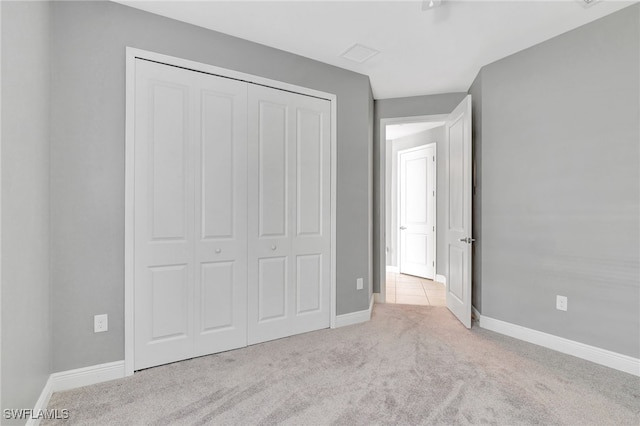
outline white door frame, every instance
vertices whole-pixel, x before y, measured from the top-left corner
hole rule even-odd
[[[1,216],[2,208],[2,190],[1,167],[2,161],[1,163],[2,155],[1,156],[2,148],[2,124],[1,119],[2,115],[1,106],[1,101],[0,103],[0,242],[1,242],[2,230],[1,224],[2,224]],[[0,279],[0,355],[2,352],[2,319],[2,279]],[[2,65],[2,61],[1,42],[0,44],[0,100],[1,98]],[[1,244],[0,245],[0,278],[2,275],[2,259]],[[1,29],[2,15],[2,3],[0,0],[0,34],[2,33]],[[0,406],[5,406],[2,403],[2,396],[1,385],[0,387]],[[2,369],[0,364],[0,385],[2,382]]]
[[[434,152],[433,177],[433,185],[436,196],[434,199],[433,203],[430,203],[430,208],[433,212],[434,226],[432,246],[434,263],[434,281],[436,276],[437,252],[437,142],[433,142],[419,146],[403,150],[399,150],[397,153],[397,165],[396,169],[398,174],[397,179],[396,197],[397,199],[397,210],[396,214],[398,227],[400,226],[401,212],[400,193],[401,195],[400,162],[400,158],[402,154],[430,147],[433,147]],[[397,261],[398,265],[398,272],[401,272],[401,258],[402,254],[401,237],[402,233],[398,231],[397,236],[396,248],[398,255]]]
[[[331,268],[330,284],[331,298],[330,316],[331,328],[336,327],[336,214],[337,188],[336,184],[337,172],[337,96],[332,94],[236,71],[131,47],[126,47],[126,110],[125,133],[125,331],[125,375],[130,377],[134,372],[134,278],[135,274],[134,241],[135,212],[134,207],[134,166],[135,72],[135,60],[139,58],[228,78],[234,79],[328,100],[331,104],[331,132],[330,136],[331,166],[331,254],[330,258]]]
[[[378,229],[380,238],[379,247],[373,249],[378,249],[379,263],[378,267],[379,275],[379,285],[380,293],[377,297],[377,302],[386,303],[386,260],[387,256],[386,251],[387,242],[386,231],[386,213],[385,209],[390,197],[385,191],[386,183],[386,126],[388,125],[421,122],[445,121],[449,114],[434,114],[432,115],[411,116],[387,118],[380,119],[379,136],[379,165],[378,186],[380,195],[378,205],[374,207],[378,209],[379,224]]]

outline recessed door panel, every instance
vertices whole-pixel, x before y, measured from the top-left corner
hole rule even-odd
[[[403,257],[406,257],[406,262],[418,264],[427,264],[428,260],[428,239],[426,234],[411,233],[406,236],[406,249],[404,250]]]
[[[234,177],[234,120],[234,107],[235,99],[232,95],[210,91],[202,91],[201,96],[201,134],[202,200],[202,238],[232,237],[234,229],[234,191],[236,184]]]
[[[259,259],[258,285],[259,291],[259,309],[258,320],[261,322],[285,317],[287,314],[287,257],[278,257],[274,258]]]
[[[427,192],[428,174],[427,166],[428,164],[426,156],[418,158],[407,160],[405,167],[405,179],[410,183],[407,187],[406,192],[406,223],[426,223],[428,219],[427,214],[429,201],[429,197]]]
[[[302,314],[317,311],[321,308],[322,294],[322,255],[318,254],[312,255],[297,256],[296,274],[297,289],[296,314]]]
[[[151,318],[152,328],[151,339],[155,341],[166,338],[184,336],[188,335],[188,286],[187,265],[177,265],[171,266],[150,268],[151,280],[151,295],[152,303]]]
[[[263,101],[259,105],[259,120],[257,124],[259,131],[259,199],[260,236],[284,236],[287,230],[287,185],[288,179],[287,172],[288,166],[287,162],[288,128],[287,106]]]
[[[459,247],[451,246],[449,248],[449,279],[447,280],[448,290],[451,296],[456,298],[458,302],[462,302],[464,299],[464,287],[463,283],[464,271],[464,250]]]
[[[298,108],[297,113],[297,203],[297,235],[319,235],[322,231],[322,199],[323,184],[322,175],[323,171],[322,140],[322,114]]]
[[[450,169],[449,178],[449,229],[459,231],[463,231],[464,227],[463,218],[464,220],[464,200],[463,202],[465,173],[464,166],[464,134],[463,129],[464,121],[461,117],[449,127],[449,165]]]
[[[234,310],[235,304],[233,291],[234,283],[234,262],[214,262],[201,265],[201,293],[200,306],[202,313],[200,327],[200,332],[205,332],[215,330],[222,328],[231,327],[233,323]]]
[[[150,144],[149,148],[150,172],[151,176],[149,180],[152,204],[150,208],[152,213],[151,222],[153,240],[185,238],[185,212],[187,200],[186,179],[186,173],[188,150],[188,110],[189,94],[188,87],[164,82],[151,82],[150,116]]]

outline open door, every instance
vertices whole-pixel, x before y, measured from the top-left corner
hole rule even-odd
[[[467,328],[471,328],[471,305],[472,245],[472,184],[471,96],[468,95],[455,109],[448,117],[446,123],[446,172],[448,185],[446,191],[446,267],[446,302],[449,309]]]

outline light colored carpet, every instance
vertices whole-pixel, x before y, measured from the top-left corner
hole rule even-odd
[[[354,326],[319,331],[141,371],[128,378],[54,394],[48,408],[69,409],[70,419],[59,423],[95,425],[170,424],[327,424],[350,425],[392,424],[487,424],[510,425],[528,424],[607,425],[640,425],[640,378],[600,366],[475,327],[470,331],[463,328],[446,308],[403,305],[376,305],[372,321]],[[57,423],[45,420],[46,425]]]

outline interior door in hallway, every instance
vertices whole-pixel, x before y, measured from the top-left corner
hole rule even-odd
[[[330,102],[326,100],[251,84],[249,88],[249,257],[248,339],[251,344],[323,328],[330,327]]]
[[[446,284],[446,294],[447,306],[451,311],[467,328],[471,328],[471,306],[472,242],[472,170],[471,107],[471,98],[469,94],[455,109],[448,117],[446,123],[446,174],[448,183],[446,193],[446,253],[447,257]]]
[[[135,117],[134,204],[135,210],[134,277],[134,370],[246,345],[246,83],[138,59],[135,64]]]
[[[399,198],[400,272],[404,274],[408,274],[430,279],[435,279],[435,252],[436,248],[435,235],[435,202],[436,198],[435,187],[435,145],[428,145],[399,152]]]

